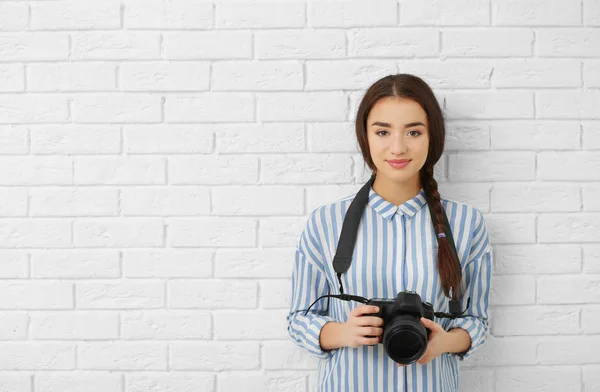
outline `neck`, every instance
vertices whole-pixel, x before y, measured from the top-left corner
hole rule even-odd
[[[404,182],[396,182],[378,173],[372,185],[374,191],[380,195],[383,199],[396,205],[400,205],[413,198],[417,195],[422,187],[420,180],[420,176],[417,174],[410,179]]]

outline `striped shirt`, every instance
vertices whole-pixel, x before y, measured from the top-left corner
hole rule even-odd
[[[489,330],[488,304],[492,267],[492,251],[483,217],[480,211],[468,204],[442,199],[442,204],[447,214],[463,271],[461,311],[465,309],[468,297],[472,297],[470,307],[464,315],[457,319],[433,318],[446,330],[459,327],[465,329],[471,337],[471,347],[465,354],[444,353],[425,365],[415,364],[400,367],[385,354],[382,344],[355,348],[345,347],[325,351],[319,345],[319,334],[324,324],[330,321],[345,323],[351,311],[361,303],[325,298],[318,301],[304,317],[304,311],[321,295],[340,293],[338,279],[332,264],[345,215],[357,192],[330,204],[320,206],[311,212],[298,243],[292,275],[292,291],[291,308],[287,318],[289,334],[294,342],[319,358],[318,371],[318,392],[453,392],[458,390],[459,362],[473,354],[485,341]],[[443,292],[437,269],[437,241],[423,189],[413,198],[398,206],[384,199],[372,189],[359,226],[352,264],[342,278],[345,293],[370,298],[394,298],[400,291],[413,291],[432,304],[435,312],[449,312],[449,301]]]

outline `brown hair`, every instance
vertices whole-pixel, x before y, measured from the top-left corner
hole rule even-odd
[[[409,74],[386,75],[369,87],[361,101],[357,113],[355,127],[357,139],[365,162],[376,174],[376,169],[369,150],[366,128],[366,123],[369,112],[378,100],[385,97],[407,98],[416,101],[426,112],[429,124],[429,142],[428,155],[425,163],[420,172],[420,180],[428,202],[434,211],[432,218],[433,224],[436,234],[444,233],[443,209],[437,183],[434,177],[434,166],[440,158],[444,149],[445,137],[445,127],[442,111],[432,90],[422,78]],[[438,269],[444,292],[448,298],[451,294],[453,299],[458,299],[460,295],[460,284],[462,277],[460,263],[447,238],[436,236],[438,241]]]

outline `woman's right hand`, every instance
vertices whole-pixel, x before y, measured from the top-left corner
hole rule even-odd
[[[373,345],[378,344],[381,340],[383,332],[383,319],[375,316],[364,316],[364,314],[370,314],[379,312],[379,307],[371,305],[360,305],[350,312],[348,319],[344,324],[344,340],[346,347],[356,348],[365,345]]]

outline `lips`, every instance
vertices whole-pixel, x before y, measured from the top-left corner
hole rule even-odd
[[[399,160],[388,160],[389,163],[398,164],[406,163],[410,161],[411,160],[406,159],[403,159]]]

